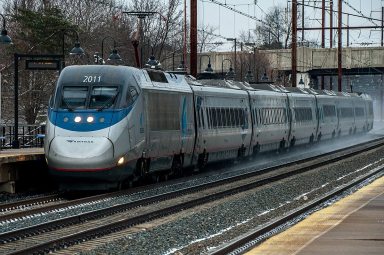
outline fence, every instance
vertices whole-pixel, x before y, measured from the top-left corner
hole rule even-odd
[[[45,125],[23,125],[18,127],[18,137],[20,148],[43,147],[44,143],[45,129]],[[7,149],[12,148],[13,143],[15,139],[15,130],[14,126],[1,126],[0,131],[0,149]]]

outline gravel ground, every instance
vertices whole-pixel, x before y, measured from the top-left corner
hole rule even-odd
[[[105,244],[90,252],[82,252],[81,255],[107,254],[206,254],[211,248],[216,246],[267,222],[274,218],[282,215],[286,212],[292,210],[324,193],[328,192],[358,176],[384,163],[383,155],[384,149],[380,149],[370,154],[365,153],[353,160],[345,160],[311,173],[304,174],[299,177],[287,179],[281,182],[224,199],[223,203],[201,211],[197,207],[193,209],[194,213],[157,227],[133,234],[121,239]]]

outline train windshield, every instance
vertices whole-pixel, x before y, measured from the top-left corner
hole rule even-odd
[[[96,109],[100,110],[108,108],[111,108],[114,104],[116,100],[116,98],[118,94],[118,87],[104,86],[96,86],[92,88],[92,89],[90,97],[90,101],[89,108],[92,109]]]
[[[63,89],[62,98],[60,108],[67,109],[71,111],[77,109],[95,109],[100,110],[111,108],[114,106],[118,93],[118,86],[94,86],[90,88],[83,86],[79,87],[71,86],[64,86]]]
[[[85,109],[86,105],[86,101],[88,92],[88,87],[64,87],[63,90],[61,106],[59,107],[66,109],[72,110],[77,109]]]

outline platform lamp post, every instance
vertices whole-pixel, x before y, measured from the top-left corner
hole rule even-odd
[[[303,80],[302,75],[301,75],[299,83],[300,87],[304,87],[305,84]]]
[[[109,56],[107,60],[109,62],[113,64],[119,64],[122,62],[122,58],[121,57],[118,53],[116,47],[116,42],[114,38],[110,36],[107,36],[102,39],[101,48],[101,59],[98,55],[97,53],[95,56],[95,62],[99,64],[104,64],[104,43],[105,39],[112,39],[114,43],[112,52]]]
[[[256,82],[258,79],[258,74],[256,66],[256,49],[257,51],[256,43],[252,42],[245,42],[244,45],[252,48],[253,52],[253,60],[254,74],[256,74]]]
[[[229,59],[223,59],[222,62],[221,68],[222,66],[221,70],[222,68],[222,73],[221,71],[222,75],[223,80],[224,78],[224,63],[225,61],[229,61],[230,63],[230,68],[232,68],[232,61]]]
[[[245,78],[245,81],[251,84],[252,83],[254,83],[254,76],[251,70],[251,67],[249,63],[248,65],[248,70],[244,78]]]
[[[65,35],[69,35],[65,32],[69,31],[74,32],[76,36],[76,40],[74,46],[69,53],[72,56],[81,56],[85,55],[85,53],[83,49],[81,48],[79,40],[79,36],[78,32],[75,29],[69,28],[59,30],[62,32],[62,50],[63,60],[61,68],[62,70],[65,66]]]
[[[3,26],[0,37],[0,44],[12,44],[12,39],[7,35],[6,24],[6,20],[3,14],[0,14],[1,18],[2,16],[3,22]]]
[[[262,77],[261,76],[261,81],[265,82],[269,80],[268,75],[267,77],[266,69],[265,71]]]
[[[237,43],[237,39],[235,38],[226,38],[227,41],[233,41],[234,43],[234,69],[237,70],[236,68],[237,58],[237,46],[236,48]]]
[[[13,44],[12,41],[12,39],[7,35],[6,24],[6,20],[3,14],[0,14],[3,20],[3,26],[1,31],[0,40],[0,44],[3,45],[8,45]],[[0,124],[1,126],[2,114],[2,92],[1,94],[2,90],[1,70],[0,70]],[[0,147],[1,149],[1,145],[0,143]]]
[[[211,66],[211,59],[209,55],[200,55],[200,71],[201,69],[201,60],[203,56],[206,57],[208,57],[209,62],[208,63],[207,67],[204,71],[204,72],[208,72],[212,73],[213,71],[212,67]]]

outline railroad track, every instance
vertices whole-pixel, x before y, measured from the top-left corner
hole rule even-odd
[[[1,203],[0,206],[0,221],[2,221],[1,216],[8,213],[13,213],[16,211],[20,210],[24,210],[28,208],[33,208],[34,206],[38,206],[46,204],[53,202],[62,200],[62,196],[60,194],[56,193],[57,194],[44,194],[39,196],[22,199],[17,200],[17,201]]]
[[[305,218],[304,215],[308,214],[308,212],[314,211],[318,208],[321,208],[331,200],[343,195],[343,193],[365,182],[371,178],[384,172],[384,166],[383,166],[376,169],[333,191],[324,195],[317,199],[297,209],[290,212],[286,215],[271,222],[265,226],[253,230],[221,247],[210,252],[210,255],[225,255],[229,254],[231,255],[242,254],[250,250],[256,246],[262,241],[273,235],[286,229],[292,222],[296,222],[301,219]]]
[[[200,205],[214,201],[242,192],[246,191],[309,171],[316,168],[353,156],[363,151],[372,150],[384,146],[383,138],[370,142],[303,160],[292,162],[284,166],[268,168],[254,172],[250,172],[215,181],[145,198],[127,202],[62,218],[57,218],[46,222],[7,231],[0,234],[0,254],[20,254],[43,253],[58,250],[72,245],[81,242],[129,228],[138,224],[150,221]],[[42,215],[55,214],[69,208],[78,207],[101,200],[107,200],[112,196],[124,196],[121,192],[66,202],[60,205],[49,206],[44,210],[40,208],[27,211],[14,217],[7,215],[8,218],[4,221],[0,218],[0,226],[6,226],[7,222],[20,221],[26,218],[32,218],[37,214]]]

